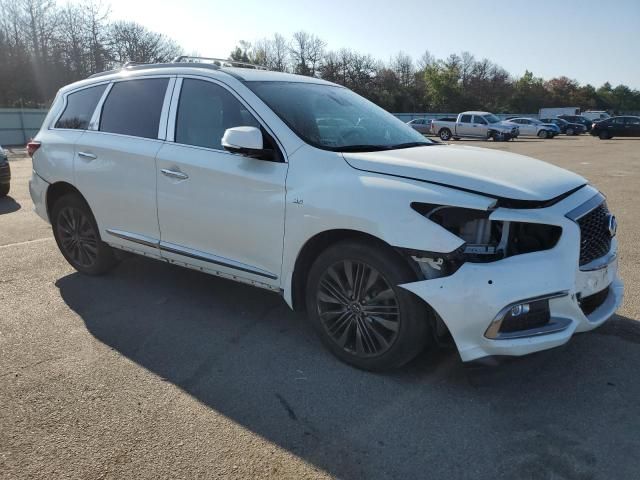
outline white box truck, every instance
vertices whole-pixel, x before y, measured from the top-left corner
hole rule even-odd
[[[560,115],[580,115],[580,107],[560,107],[558,108],[541,108],[539,111],[539,118],[554,118]]]

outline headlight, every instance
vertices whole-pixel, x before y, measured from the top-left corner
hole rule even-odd
[[[550,249],[556,245],[560,237],[562,230],[559,226],[521,222],[490,221],[489,217],[492,211],[488,211],[441,205],[418,203],[413,203],[412,208],[423,215],[429,220],[441,226],[466,242],[462,250],[463,260],[479,262],[495,261],[510,256]]]

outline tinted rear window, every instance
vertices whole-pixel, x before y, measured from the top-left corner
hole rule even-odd
[[[149,138],[157,139],[161,111],[168,82],[166,78],[160,79],[150,79],[134,80],[119,82],[114,84],[103,106],[100,124],[100,131]]]
[[[78,129],[84,130],[87,129],[93,113],[103,93],[108,84],[103,84],[95,87],[87,88],[71,94],[67,95],[67,104],[63,113],[54,126],[55,128]]]

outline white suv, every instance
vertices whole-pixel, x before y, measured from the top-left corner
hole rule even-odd
[[[168,64],[134,66],[100,74],[61,89],[38,135],[29,145],[34,169],[30,189],[37,213],[52,224],[54,237],[67,261],[80,272],[92,275],[104,273],[117,263],[116,250],[125,250],[278,292],[292,308],[306,311],[325,345],[341,359],[360,368],[376,370],[403,365],[427,346],[451,335],[464,362],[494,355],[521,355],[563,344],[576,332],[593,329],[611,317],[622,301],[623,289],[617,273],[615,219],[609,212],[603,196],[578,175],[524,156],[492,150],[431,142],[385,111],[347,89],[318,79],[254,69],[177,62]]]

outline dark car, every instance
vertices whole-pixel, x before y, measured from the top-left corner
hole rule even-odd
[[[545,118],[540,120],[544,123],[552,123],[558,126],[563,134],[570,135],[577,135],[587,132],[586,126],[580,123],[573,123],[561,118]]]
[[[7,156],[5,152],[0,145],[0,197],[4,197],[9,193],[10,187],[11,173],[9,164]]]
[[[619,117],[614,117],[594,123],[591,132],[592,135],[597,136],[601,139],[609,139],[615,137],[640,137],[640,117],[636,116],[617,116]]]
[[[425,134],[430,133],[431,120],[423,118],[421,119],[414,119],[406,123],[420,133]]]
[[[577,123],[581,124],[585,126],[587,131],[591,131],[593,121],[583,116],[579,115],[560,115],[557,117],[572,123]]]

